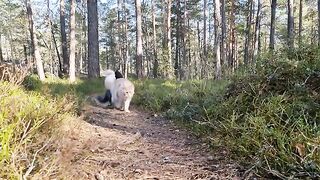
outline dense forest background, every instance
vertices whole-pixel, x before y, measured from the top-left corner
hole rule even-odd
[[[130,1],[126,0],[87,0],[0,0],[0,176],[6,179],[28,177],[37,174],[47,175],[52,173],[54,177],[63,176],[64,169],[53,151],[63,149],[59,139],[64,135],[62,125],[69,117],[74,117],[76,125],[91,118],[81,119],[86,112],[83,108],[86,104],[96,108],[89,99],[98,93],[104,93],[102,78],[106,69],[119,70],[135,84],[135,92],[132,103],[136,113],[144,114],[137,108],[142,108],[151,113],[153,118],[159,117],[170,120],[201,138],[215,152],[225,152],[222,158],[239,164],[236,171],[240,176],[248,179],[252,177],[289,179],[298,178],[320,178],[320,49],[320,0],[240,0],[236,1],[228,0],[141,0]],[[78,155],[71,158],[69,163],[81,164],[81,156],[92,151],[80,151]],[[109,110],[99,109],[92,114],[100,114]],[[70,126],[79,130],[80,126]]]
[[[219,79],[234,73],[238,69],[252,70],[259,61],[264,56],[287,50],[294,52],[295,48],[317,45],[319,40],[318,25],[319,17],[317,7],[317,1],[260,1],[229,1],[185,0],[173,1],[169,0],[159,1],[127,1],[123,0],[90,2],[82,1],[19,1],[12,0],[8,1],[1,1],[1,44],[0,53],[1,61],[20,63],[33,63],[38,65],[38,74],[43,79],[42,71],[55,75],[68,75],[72,79],[81,73],[96,76],[105,68],[120,69],[125,75],[129,74],[152,78],[174,78],[182,80],[191,79],[215,78]]]

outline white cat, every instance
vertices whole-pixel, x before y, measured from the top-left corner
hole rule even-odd
[[[121,78],[115,80],[112,88],[111,89],[111,93],[112,95],[111,100],[113,105],[117,108],[125,111],[126,112],[130,112],[129,109],[130,103],[134,94],[134,86],[132,82],[127,79]]]
[[[106,89],[106,90],[111,89],[112,85],[113,85],[115,80],[116,80],[115,72],[112,70],[109,69],[104,72],[105,78],[104,84]]]
[[[102,103],[108,103],[110,106],[111,102],[111,88],[113,87],[114,81],[115,81],[117,77],[116,78],[116,74],[113,70],[107,69],[107,70],[103,72],[103,74],[105,77],[104,83],[106,90],[104,97],[100,96],[98,96],[93,100],[100,102],[97,104]]]

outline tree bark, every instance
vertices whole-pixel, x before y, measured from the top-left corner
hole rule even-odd
[[[182,33],[181,40],[183,47],[183,56],[182,60],[183,62],[181,66],[181,78],[182,80],[186,80],[187,78],[187,68],[189,63],[188,63],[189,61],[187,57],[187,43],[188,43],[186,35],[187,33],[188,35],[189,27],[187,24],[188,20],[187,22],[187,0],[184,0],[184,7],[183,24],[183,28]]]
[[[154,0],[151,0],[151,4],[152,18],[153,37],[153,61],[154,59],[153,64],[154,62],[153,69],[153,74],[154,78],[157,78],[158,76],[158,70],[159,64],[157,56],[157,41],[156,28],[155,13]]]
[[[118,34],[116,46],[117,46],[117,56],[119,64],[118,65],[117,69],[121,69],[120,68],[123,62],[122,49],[123,44],[122,41],[122,37],[121,20],[121,7],[122,2],[121,0],[117,0],[117,36]]]
[[[251,40],[251,28],[252,14],[253,2],[254,1],[250,0],[248,2],[248,13],[246,25],[245,41],[244,48],[244,64],[247,65],[249,64],[249,49],[251,42],[250,44]]]
[[[49,44],[48,48],[50,60],[50,72],[51,74],[55,74],[54,67],[54,59],[55,59],[53,55],[54,53],[52,52],[52,48],[53,40],[51,34],[51,29],[52,29],[51,25],[50,10],[50,0],[47,0],[47,21],[49,28],[50,32],[49,37],[49,41],[48,45]]]
[[[299,7],[299,29],[298,34],[299,38],[298,36],[299,40],[299,47],[302,43],[302,23],[303,25],[302,18],[303,4],[303,0],[300,0]]]
[[[236,47],[235,30],[236,32],[235,25],[235,6],[234,1],[231,1],[231,9],[230,16],[231,14],[230,21],[230,28],[231,34],[230,47],[231,51],[229,57],[229,65],[231,68],[232,73],[234,72],[235,68],[235,60],[236,62],[235,56],[236,51]]]
[[[69,69],[69,63],[67,47],[66,29],[65,20],[65,0],[60,0],[60,22],[61,36],[62,50],[63,68],[63,73],[66,75],[68,73]]]
[[[204,76],[203,65],[203,61],[202,54],[203,53],[199,52],[199,56],[200,62],[199,68],[197,68],[197,64],[196,62],[195,68],[196,74],[199,75],[200,78],[202,79]],[[202,48],[201,45],[200,28],[200,25],[198,20],[197,25],[197,33],[198,49],[200,50]]]
[[[81,51],[82,49],[81,53],[80,72],[87,72],[88,66],[87,68],[88,62],[88,57],[87,40],[87,20],[86,5],[86,1],[82,1],[81,5],[82,11],[81,10],[82,16],[82,27],[81,40],[82,40],[81,47],[82,45]]]
[[[135,0],[136,16],[136,73],[138,78],[143,78],[144,74],[143,72],[142,59],[143,55],[142,42],[142,25],[141,8],[141,1],[139,0]]]
[[[99,57],[99,51],[98,32],[98,19],[97,4],[97,0],[87,0],[88,14],[88,77],[91,78],[95,78],[100,76]]]
[[[165,66],[165,77],[171,80],[173,73],[171,49],[171,1],[173,0],[163,0],[163,8],[165,9],[165,13],[162,14],[164,15],[163,20],[164,20],[163,25],[164,36],[163,41],[163,58]]]
[[[227,64],[226,61],[226,21],[225,8],[226,10],[225,5],[225,0],[221,0],[221,16],[222,20],[221,21],[222,25],[221,26],[222,30],[221,35],[221,63],[224,64],[222,65]]]
[[[171,50],[172,52],[171,48],[172,44],[171,43],[171,6],[172,0],[167,0],[167,40],[168,46],[167,44],[168,50],[168,71],[169,69],[167,77],[170,79],[172,78],[172,55]]]
[[[293,0],[289,0],[287,1],[288,15],[288,22],[287,26],[288,40],[288,47],[291,49],[295,48],[294,47],[294,25],[293,8]]]
[[[221,17],[220,8],[221,8],[220,4],[220,0],[215,0],[215,6],[214,4],[215,10],[215,32],[216,36],[215,41],[215,51],[216,61],[215,78],[217,79],[221,79],[221,73],[222,75],[221,66],[220,46],[221,40]]]
[[[127,78],[128,73],[128,69],[129,55],[129,43],[128,36],[129,38],[128,29],[128,21],[126,7],[126,1],[123,3],[125,15],[124,19],[125,17],[125,35],[126,33],[125,38],[125,54],[123,66],[123,70],[124,78]]]
[[[318,0],[317,3],[318,9],[317,7],[318,13],[318,46],[320,46],[320,0]]]
[[[207,71],[207,63],[208,59],[207,46],[207,17],[208,11],[207,4],[207,0],[204,0],[204,7],[203,12],[204,22],[203,27],[204,25],[203,34],[203,57],[202,55],[203,60],[202,63],[203,61],[203,77],[207,76],[208,72]]]
[[[271,21],[270,34],[270,38],[269,47],[270,51],[273,51],[274,50],[275,38],[275,18],[276,14],[277,0],[272,0],[271,7]]]
[[[76,0],[70,0],[71,5],[70,10],[70,56],[69,61],[70,65],[69,74],[69,78],[70,82],[74,82],[76,79],[75,73],[76,69],[75,64],[75,56],[76,46],[75,29],[75,18]]]
[[[180,79],[181,66],[180,49],[181,32],[181,28],[180,25],[182,20],[181,17],[181,13],[180,0],[177,0],[177,6],[176,27],[176,44],[175,61],[174,70],[176,78],[176,79]]]
[[[257,58],[259,55],[260,51],[259,51],[260,49],[259,44],[260,46],[259,40],[260,42],[260,26],[261,22],[260,24],[261,18],[261,9],[262,5],[260,0],[257,0],[257,8],[255,27],[254,45],[254,46],[253,50],[254,48],[253,64],[255,63]]]
[[[186,68],[188,68],[188,77],[191,79],[193,76],[191,64],[192,63],[191,56],[191,41],[190,32],[188,32],[187,35],[187,40],[188,48],[186,48],[186,50],[188,53],[188,59],[187,63],[189,64],[186,64]],[[187,22],[187,29],[190,29],[190,20],[188,17]],[[185,12],[185,16],[187,19],[187,15]],[[185,1],[185,6],[186,4],[186,0]],[[185,9],[186,11],[186,8]]]
[[[3,62],[4,60],[2,50],[2,45],[1,41],[2,43],[1,32],[0,35],[0,62]]]
[[[31,41],[31,53],[36,63],[37,72],[40,80],[43,81],[45,80],[45,76],[42,62],[41,55],[39,51],[37,43],[38,43],[36,35],[34,34],[34,30],[33,17],[31,5],[30,0],[26,0],[25,2],[26,4],[28,21],[29,23],[29,29]]]
[[[62,77],[63,69],[61,60],[59,50],[58,48],[56,39],[54,35],[54,31],[51,19],[50,18],[51,33],[51,34],[53,41],[56,53],[57,53],[58,61],[58,65],[59,67],[58,72],[58,76],[61,77]]]

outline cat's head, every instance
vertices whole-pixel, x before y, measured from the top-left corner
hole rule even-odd
[[[120,96],[120,98],[126,99],[132,97],[134,93],[134,90],[132,89],[122,89],[118,91],[118,96]]]
[[[105,70],[103,73],[102,71],[102,75],[106,77],[109,76],[115,76],[115,72],[113,70],[109,69]]]

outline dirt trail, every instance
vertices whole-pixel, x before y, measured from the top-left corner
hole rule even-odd
[[[60,140],[61,148],[59,163],[64,168],[62,176],[68,179],[96,179],[100,180],[105,179],[167,179],[240,179],[236,164],[229,163],[226,159],[226,151],[210,152],[205,144],[185,131],[177,128],[167,120],[160,117],[156,117],[132,107],[130,114],[114,109],[109,109],[93,105],[87,105],[83,108],[84,120],[79,120],[71,126],[69,126],[68,134]]]

